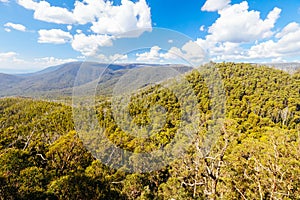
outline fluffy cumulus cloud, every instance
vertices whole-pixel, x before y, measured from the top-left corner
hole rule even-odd
[[[86,0],[82,1],[76,1],[74,5],[73,15],[78,24],[85,24],[91,22],[95,22],[98,17],[99,19],[99,15],[105,11],[107,12],[111,6],[112,3],[108,1],[106,2],[102,0]]]
[[[69,32],[66,32],[60,29],[55,29],[45,30],[43,29],[38,31],[39,35],[38,43],[47,43],[62,44],[66,43],[72,40],[73,37],[72,36]]]
[[[233,55],[235,56],[243,53],[243,49],[239,46],[241,45],[240,43],[224,42],[219,42],[217,43],[209,40],[203,39],[197,39],[196,42],[204,51],[208,57],[211,57],[211,59],[215,60],[215,58],[220,58],[227,55]]]
[[[68,10],[68,9],[50,5],[47,1],[36,2],[32,0],[18,0],[17,3],[27,9],[34,10],[34,18],[43,21],[59,24],[82,24],[82,25],[90,23],[92,24],[91,29],[94,33],[103,34],[119,34],[136,29],[143,28],[147,28],[151,27],[151,16],[150,9],[145,0],[140,0],[135,3],[128,0],[122,0],[121,5],[115,6],[113,5],[112,1],[96,0],[90,0],[76,1],[73,10]]]
[[[95,35],[97,34],[90,35],[86,35],[82,33],[78,33],[80,34],[76,34],[73,39],[72,44],[73,49],[80,52],[85,56],[93,56],[97,55],[97,54],[99,47],[106,46],[111,46],[112,44],[113,36],[103,35]]]
[[[26,27],[25,26],[21,24],[17,24],[9,22],[5,24],[4,23],[4,27],[7,27],[4,29],[8,32],[10,32],[11,29],[13,29],[24,32],[26,31]]]
[[[35,19],[51,23],[62,24],[66,24],[69,32],[73,26],[78,24],[90,26],[91,33],[88,35],[83,34],[80,30],[73,36],[69,33],[59,29],[45,30],[40,30],[39,33],[40,36],[38,42],[43,43],[52,43],[59,44],[71,41],[71,44],[74,50],[81,52],[85,56],[96,56],[99,48],[103,46],[111,46],[113,38],[130,37],[136,37],[145,31],[151,30],[151,16],[150,9],[145,0],[141,0],[134,2],[127,0],[122,0],[120,5],[113,5],[113,2],[108,0],[91,0],[75,1],[73,10],[69,10],[65,8],[50,5],[47,1],[41,1],[37,2],[32,0],[17,0],[18,4],[29,10],[33,10]],[[141,31],[137,31],[126,34],[128,32],[137,29],[143,30]]]
[[[106,12],[99,12],[96,17],[97,21],[92,22],[91,30],[96,33],[101,34],[120,34],[137,29],[147,28],[151,27],[151,20],[150,9],[146,3],[145,0],[141,0],[135,3],[127,0],[122,0],[122,4],[119,6],[113,6],[111,5],[106,7]]]
[[[295,24],[285,28],[281,33],[277,33],[276,36],[279,41],[275,42],[273,39],[275,34],[274,30],[275,24],[280,16],[281,11],[282,10],[276,7],[268,13],[265,19],[262,19],[259,11],[251,10],[249,8],[248,2],[244,1],[240,3],[231,5],[229,1],[218,1],[218,4],[213,4],[214,0],[207,0],[202,9],[208,11],[218,11],[219,17],[212,25],[208,27],[208,34],[203,38],[198,38],[196,42],[210,57],[211,60],[219,61],[226,60],[239,60],[263,57],[264,51],[268,51],[268,48],[273,48],[275,43],[281,43],[281,40],[285,40],[287,33],[298,30]],[[273,52],[272,56],[278,55],[278,53]]]
[[[148,51],[141,53],[136,53],[136,61],[148,63],[165,62],[171,62],[173,61],[182,59],[178,53],[179,50],[181,49],[177,48],[174,51],[175,47],[174,47],[167,51],[166,50],[162,50],[159,46],[153,46]]]
[[[299,50],[300,48],[300,25],[297,23],[293,22],[289,24],[282,30],[282,31],[276,34],[276,40],[269,40],[255,45],[250,48],[249,52],[249,56],[252,58],[269,58],[284,57],[297,55],[298,57],[300,54]]]
[[[176,58],[174,57],[180,58],[188,62],[194,66],[198,66],[202,64],[203,64],[203,62],[207,61],[207,52],[199,45],[195,42],[194,41],[190,41],[186,43],[180,48],[176,47],[172,47],[168,52],[168,53],[163,56],[166,58]]]
[[[109,60],[113,62],[124,62],[128,61],[128,55],[116,54],[109,56]]]
[[[69,11],[65,8],[58,7],[54,6],[51,6],[47,1],[43,1],[37,2],[30,0],[18,0],[17,3],[25,8],[30,10],[34,10],[34,18],[38,20],[55,23],[60,24],[71,24],[76,22],[73,16],[72,12]]]
[[[200,9],[203,11],[217,11],[222,9],[226,7],[231,1],[232,0],[206,0],[206,1],[202,8]]]
[[[196,43],[192,41],[185,43],[181,48],[177,47],[172,47],[168,50],[167,51],[163,50],[158,46],[153,46],[150,50],[143,53],[137,53],[136,55],[136,59],[137,61],[153,63],[158,61],[161,62],[173,62],[171,61],[180,62],[188,62],[193,65],[195,66],[199,66],[201,64],[206,61],[206,52]]]
[[[275,7],[272,11],[270,11],[266,19],[260,19],[260,12],[251,10],[251,11],[248,10],[249,8],[248,4],[245,0],[243,3],[237,4],[232,5],[224,9],[219,11],[220,16],[213,25],[209,27],[208,32],[211,35],[207,35],[208,39],[218,42],[231,42],[235,43],[248,42],[255,41],[255,40],[267,38],[273,35],[272,29],[274,28],[275,23],[279,17],[281,9]]]
[[[162,49],[158,46],[154,46],[150,48],[150,51],[142,53],[137,53],[136,55],[137,59],[136,59],[137,61],[148,62],[152,62],[160,60],[162,58],[162,54],[158,52]]]
[[[275,35],[275,37],[265,41],[255,43],[248,48],[243,48],[238,45],[240,44],[227,43],[223,43],[222,46],[216,47],[212,47],[214,55],[213,59],[218,61],[223,60],[244,60],[248,61],[255,60],[263,60],[268,59],[274,62],[285,62],[287,58],[292,58],[296,56],[300,56],[300,51],[299,53],[300,45],[300,24],[296,23],[297,22],[292,22],[286,26],[280,31]],[[197,41],[200,44],[206,41],[201,39]],[[219,48],[219,52],[216,51],[217,48]]]
[[[8,0],[0,0],[0,2],[4,3],[8,3],[10,1]]]

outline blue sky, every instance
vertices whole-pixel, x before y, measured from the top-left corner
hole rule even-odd
[[[195,65],[211,61],[220,62],[224,61],[247,62],[300,62],[300,0],[294,0],[190,0],[186,1],[172,0],[119,0],[115,1],[95,0],[82,0],[74,1],[48,0],[44,1],[34,0],[0,0],[0,72],[11,73],[17,73],[41,70],[46,67],[78,60],[96,60],[102,62],[130,62],[146,62],[173,63],[186,61]]]

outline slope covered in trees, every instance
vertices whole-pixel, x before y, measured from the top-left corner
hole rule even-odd
[[[84,91],[88,84],[94,84],[100,81],[100,84],[104,87],[100,88],[105,92],[117,81],[119,77],[123,75],[130,69],[136,68],[147,65],[148,66],[152,65],[134,63],[132,64],[109,64],[94,62],[71,62],[60,65],[49,67],[43,70],[33,73],[9,75],[0,73],[0,97],[9,96],[18,96],[16,95],[35,97],[40,97],[52,99],[56,99],[62,96],[72,96],[73,87],[79,87]],[[183,73],[191,70],[191,67],[180,65],[156,65],[159,66],[167,66],[176,69],[178,72]],[[100,75],[101,80],[98,80]]]
[[[297,199],[300,195],[300,73],[291,75],[279,70],[246,64],[221,63],[216,65],[223,82],[224,93],[216,100],[226,99],[222,126],[218,128],[218,137],[209,149],[204,148],[209,125],[215,113],[212,109],[214,102],[210,99],[209,88],[200,72],[196,70],[185,75],[196,96],[198,104],[192,108],[200,110],[199,129],[191,145],[186,148],[187,152],[161,169],[145,173],[130,173],[105,166],[95,159],[85,147],[75,131],[71,107],[62,104],[22,98],[0,98],[0,199],[171,199]],[[153,87],[147,87],[131,98],[129,107],[132,121],[128,125],[148,126],[156,120],[148,115],[150,111],[146,105],[153,106],[158,104],[166,109],[166,122],[157,134],[153,134],[147,139],[130,135],[120,129],[111,114],[111,100],[101,101],[96,105],[99,123],[108,127],[105,134],[116,145],[133,152],[151,151],[169,144],[178,130],[178,122],[184,118],[178,99],[169,91]],[[216,101],[215,106],[223,106]]]

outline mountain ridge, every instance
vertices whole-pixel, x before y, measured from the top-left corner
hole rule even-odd
[[[161,65],[157,64],[132,63],[124,64],[112,64],[92,62],[72,62],[54,66],[52,66],[37,72],[25,74],[8,74],[0,73],[0,97],[9,96],[50,96],[54,93],[58,96],[63,95],[72,96],[72,88],[75,86],[82,86],[96,81],[104,71],[109,74],[113,78],[119,77],[127,71],[134,68],[145,66],[165,66],[172,67],[182,73],[183,73],[192,69],[192,67],[175,64],[174,65],[170,64]],[[76,76],[80,73],[80,77]],[[109,81],[111,83],[116,81]]]

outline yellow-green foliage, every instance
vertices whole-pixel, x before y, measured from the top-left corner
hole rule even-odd
[[[185,75],[188,84],[174,86],[183,91],[180,97],[186,102],[192,102],[192,96],[196,96],[196,105],[191,104],[181,105],[178,95],[169,90],[158,85],[144,88],[131,97],[129,104],[129,117],[122,125],[130,128],[141,127],[150,127],[152,131],[145,137],[139,137],[121,128],[115,118],[110,97],[101,98],[96,105],[99,124],[106,129],[105,134],[115,145],[133,152],[148,152],[168,145],[180,129],[181,122],[187,119],[187,115],[197,109],[199,113],[198,131],[191,146],[187,148],[187,153],[158,171],[140,174],[136,173],[130,174],[120,170],[112,169],[92,157],[76,134],[72,117],[72,107],[63,104],[24,98],[0,98],[0,199],[198,199],[296,199],[300,197],[300,84],[299,72],[293,75],[275,69],[247,64],[227,63],[218,63],[216,68],[222,80],[223,90],[217,98],[212,99],[210,93],[215,74],[204,70],[195,70]],[[206,135],[209,131],[209,127],[213,122],[214,116],[221,116],[223,121],[218,130],[217,137],[208,147]],[[150,113],[159,112],[161,118]],[[193,94],[187,89],[192,88]],[[225,100],[225,106],[221,100]],[[185,112],[181,111],[184,106]]]

